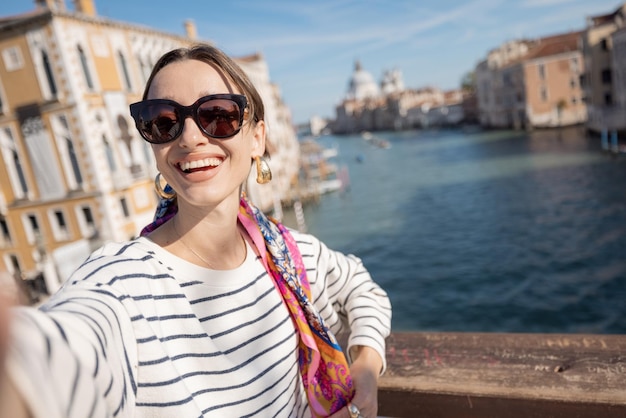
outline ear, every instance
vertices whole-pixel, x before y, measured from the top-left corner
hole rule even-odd
[[[252,142],[252,153],[251,157],[259,156],[263,156],[265,152],[266,140],[266,123],[262,120],[255,124],[253,129]]]

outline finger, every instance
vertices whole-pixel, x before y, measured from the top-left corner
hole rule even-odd
[[[350,418],[350,415],[346,406],[335,413],[329,416],[328,418]]]
[[[369,400],[360,400],[355,397],[355,398],[352,404],[357,407],[360,414],[363,418],[377,417],[377,402]],[[349,413],[348,417],[352,416]]]

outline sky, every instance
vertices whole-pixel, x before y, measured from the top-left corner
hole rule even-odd
[[[311,1],[289,0],[94,0],[97,15],[107,18],[151,27],[172,34],[185,35],[184,22],[190,19],[196,24],[199,39],[209,41],[233,57],[262,53],[268,65],[271,80],[280,87],[284,101],[291,110],[294,123],[304,123],[314,116],[334,118],[336,107],[345,96],[356,61],[379,83],[386,70],[397,69],[401,71],[406,88],[436,87],[445,90],[458,88],[463,76],[474,68],[490,50],[507,41],[524,38],[531,39],[585,28],[586,17],[613,12],[623,3],[613,0],[477,0],[462,1],[442,0],[321,0]],[[35,0],[10,0],[0,4],[0,17],[34,10]],[[73,9],[73,0],[64,0],[69,10]]]

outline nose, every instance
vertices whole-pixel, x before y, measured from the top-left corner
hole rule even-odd
[[[208,140],[200,128],[197,124],[193,117],[189,116],[184,119],[182,130],[178,142],[180,147],[187,148],[193,148],[199,145],[207,144]]]

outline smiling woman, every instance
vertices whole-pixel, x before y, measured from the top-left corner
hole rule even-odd
[[[172,51],[158,60],[148,81],[142,100],[129,108],[142,137],[151,144],[159,172],[155,184],[162,198],[153,223],[145,227],[140,237],[126,242],[110,243],[95,251],[76,271],[61,290],[39,308],[16,308],[7,358],[10,383],[0,388],[6,393],[15,388],[34,417],[93,417],[214,416],[375,417],[377,413],[377,380],[385,368],[385,340],[390,330],[391,308],[386,292],[375,283],[359,258],[333,251],[313,236],[296,232],[269,218],[249,202],[242,190],[252,166],[256,163],[259,183],[272,178],[264,161],[266,133],[264,106],[258,93],[244,72],[223,52],[206,44]]]

